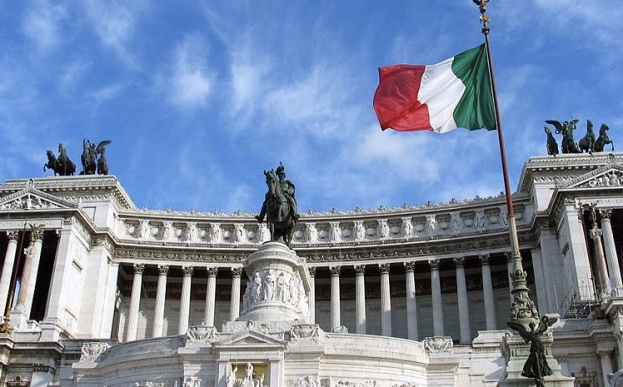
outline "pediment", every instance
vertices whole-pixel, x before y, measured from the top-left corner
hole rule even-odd
[[[245,330],[247,331],[240,332],[227,338],[215,345],[221,347],[237,346],[248,347],[281,347],[285,343],[284,341],[264,333],[253,330]]]
[[[613,187],[611,188],[623,187],[623,166],[616,164],[609,164],[565,182],[559,186],[559,189],[568,189],[585,188],[587,189],[604,188]]]
[[[0,198],[0,211],[15,210],[34,210],[57,209],[67,209],[76,207],[73,204],[41,191],[32,188],[28,188]]]

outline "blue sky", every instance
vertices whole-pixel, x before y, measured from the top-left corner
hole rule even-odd
[[[471,0],[419,1],[235,1],[82,1],[70,2],[40,1],[18,2],[0,1],[0,180],[49,176],[52,171],[42,172],[47,148],[56,151],[59,141],[66,145],[70,156],[79,166],[83,138],[95,142],[111,140],[106,153],[111,173],[117,176],[138,207],[162,209],[256,213],[259,209],[266,189],[262,170],[275,168],[281,160],[296,188],[300,211],[354,210],[438,202],[499,194],[503,185],[496,132],[456,130],[445,135],[423,132],[400,133],[380,130],[371,104],[381,66],[397,63],[434,64],[483,42],[477,8]],[[610,136],[618,147],[623,147],[623,11],[619,1],[535,0],[513,1],[491,0],[489,7],[492,49],[513,191],[517,185],[522,165],[531,156],[546,156],[544,119],[581,119],[575,140],[585,135],[585,119],[610,125]]]

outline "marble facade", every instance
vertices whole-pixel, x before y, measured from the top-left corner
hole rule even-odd
[[[509,237],[503,196],[368,210],[303,212],[290,250],[279,244],[266,243],[268,230],[252,218],[255,214],[138,209],[115,176],[73,176],[9,180],[0,186],[0,306],[8,307],[12,333],[0,335],[0,383],[9,386],[261,386],[458,386],[494,386],[508,374],[507,361],[523,350],[508,350],[516,338],[506,328],[511,299],[508,272]],[[623,295],[620,262],[623,244],[623,153],[530,158],[525,165],[514,197],[520,246],[532,296],[541,313],[559,313],[563,318],[552,331],[551,356],[557,360],[557,371],[579,386],[605,386],[606,374],[623,367]],[[8,303],[17,276],[23,284]],[[41,235],[33,235],[29,225],[42,225]],[[587,208],[594,208],[596,215],[590,219]]]

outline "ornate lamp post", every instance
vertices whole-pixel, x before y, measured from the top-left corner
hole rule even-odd
[[[480,9],[480,21],[482,25],[482,32],[485,38],[485,42],[491,82],[492,93],[494,102],[501,159],[504,180],[511,250],[511,259],[512,269],[509,274],[511,279],[511,291],[513,299],[507,324],[510,328],[518,332],[526,342],[530,343],[530,352],[521,372],[521,376],[533,378],[538,387],[545,386],[543,377],[554,374],[546,361],[546,351],[540,336],[556,321],[557,317],[545,316],[541,319],[533,301],[529,298],[529,290],[527,286],[527,275],[523,268],[517,233],[516,219],[513,207],[503,134],[490,48],[489,35],[490,30],[489,23],[490,18],[486,13],[489,0],[472,0]]]

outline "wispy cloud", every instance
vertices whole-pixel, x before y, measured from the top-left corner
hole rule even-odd
[[[41,0],[32,3],[26,12],[22,24],[22,31],[27,38],[34,42],[40,52],[44,53],[52,50],[63,44],[64,44],[63,25],[67,20],[68,16],[68,12],[65,7],[61,4],[52,3],[46,0]]]
[[[84,0],[83,5],[90,24],[93,28],[97,36],[106,49],[112,50],[119,61],[131,68],[137,68],[139,65],[136,58],[132,52],[131,44],[135,36],[136,25],[140,15],[146,11],[147,4],[144,0],[133,1],[129,3],[120,1]]]
[[[178,43],[174,52],[169,81],[170,85],[170,101],[176,106],[183,109],[189,109],[202,108],[206,106],[211,92],[212,92],[214,75],[210,70],[208,64],[208,52],[205,42],[198,36],[194,35],[185,37],[184,40]]]

